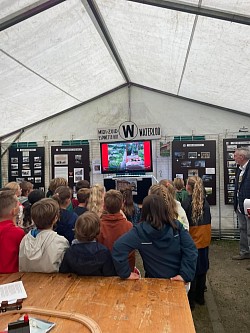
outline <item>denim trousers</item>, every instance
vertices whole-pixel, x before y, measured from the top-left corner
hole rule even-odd
[[[250,253],[250,218],[243,214],[238,211],[237,210],[237,215],[239,224],[240,238],[240,255],[247,254],[245,253]]]

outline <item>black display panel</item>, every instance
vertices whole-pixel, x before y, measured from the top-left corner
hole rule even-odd
[[[90,168],[89,147],[89,143],[84,145],[74,146],[52,146],[51,149],[52,173],[52,178],[61,177],[67,179],[69,186],[73,189],[77,182],[84,179],[90,181]]]
[[[149,188],[151,187],[152,183],[152,178],[150,177],[137,178],[135,177],[134,179],[130,178],[129,179],[127,183],[133,186],[133,197],[134,201],[138,204],[142,204],[143,199],[148,195]],[[106,191],[110,190],[111,189],[115,189],[119,190],[120,188],[121,182],[126,182],[125,178],[117,179],[107,178],[105,179],[104,180],[104,184]]]
[[[186,181],[187,178],[191,176],[199,176],[203,181],[207,196],[207,200],[210,205],[216,205],[216,140],[207,140],[202,141],[172,141],[172,178],[182,178]]]
[[[235,176],[237,168],[236,162],[234,160],[234,151],[238,148],[246,146],[250,146],[250,141],[248,137],[248,139],[240,138],[236,138],[238,139],[232,138],[234,139],[224,139],[223,141],[223,145],[224,167],[224,188],[225,204],[233,205],[234,201],[235,178]]]
[[[11,147],[9,150],[9,161],[8,170],[9,176],[8,178],[9,182],[14,181],[16,182],[27,181],[31,182],[34,186],[35,189],[40,189],[44,191],[45,183],[45,178],[44,159],[45,151],[44,147],[24,148],[15,148]]]

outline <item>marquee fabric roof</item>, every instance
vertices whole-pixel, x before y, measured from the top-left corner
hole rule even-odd
[[[149,1],[101,0],[52,0],[48,1],[16,0],[0,0],[0,114],[1,120],[0,137],[31,124],[92,99],[100,95],[129,84],[150,88],[178,96],[249,114],[250,109],[250,1],[240,0],[197,0],[175,1],[153,0]]]

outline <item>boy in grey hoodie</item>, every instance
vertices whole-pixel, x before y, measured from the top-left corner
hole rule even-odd
[[[68,241],[64,237],[59,235],[54,231],[52,230],[54,225],[58,219],[59,213],[59,206],[57,202],[49,197],[41,200],[33,205],[31,211],[31,217],[36,226],[36,229],[31,230],[22,240],[20,244],[19,255],[19,271],[26,272],[42,272],[47,273],[58,272],[62,260],[65,252],[69,245]]]

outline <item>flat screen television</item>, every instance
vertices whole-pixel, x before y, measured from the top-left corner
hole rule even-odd
[[[136,173],[136,174],[148,172],[152,172],[152,149],[151,140],[145,141],[128,141],[116,142],[102,143],[100,144],[101,154],[101,171],[103,174],[118,173],[116,174]]]

